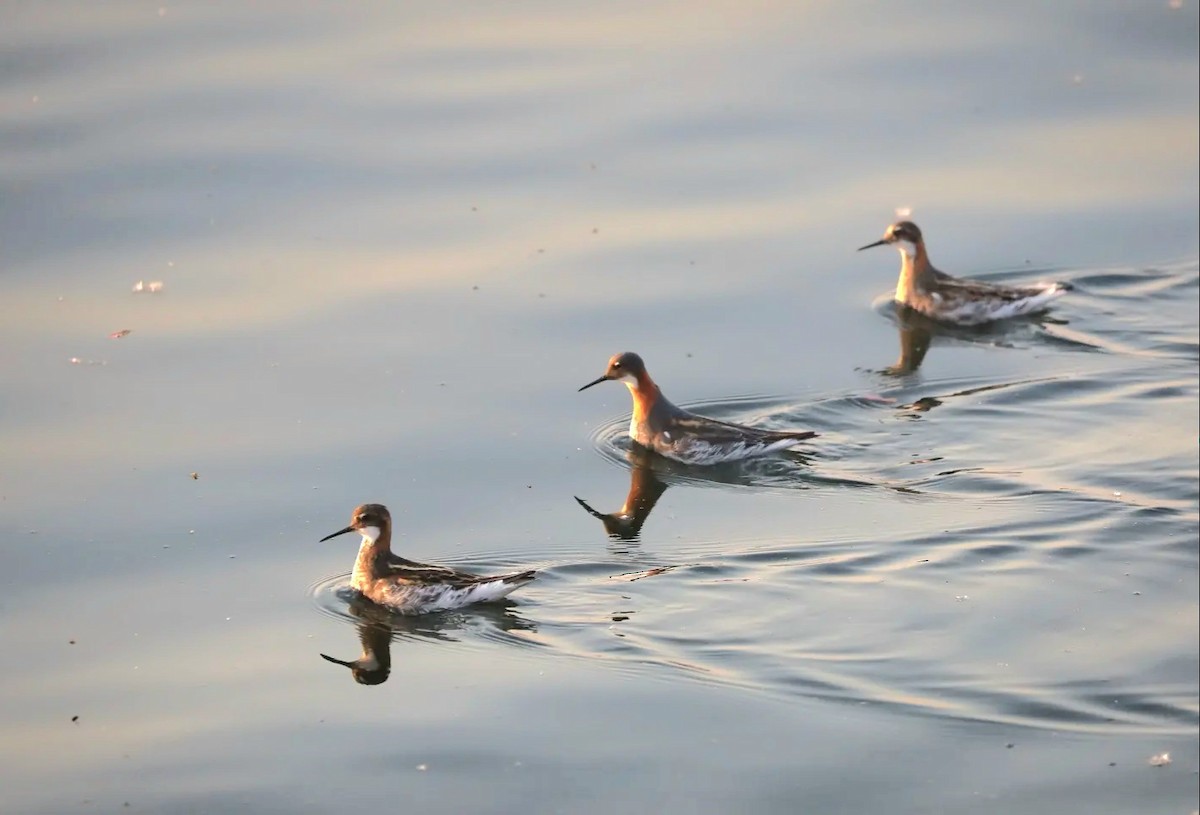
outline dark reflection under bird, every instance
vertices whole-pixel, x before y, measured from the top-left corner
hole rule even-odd
[[[485,633],[489,632],[536,631],[536,624],[513,613],[517,605],[506,601],[474,606],[469,610],[440,612],[418,616],[396,614],[354,592],[347,602],[347,610],[355,620],[361,651],[357,659],[345,660],[321,653],[321,657],[327,661],[348,668],[357,683],[367,685],[383,684],[389,678],[392,664],[391,649],[393,642],[424,640],[450,643],[459,641],[460,634],[471,631]]]
[[[635,448],[626,453],[630,464],[630,487],[622,507],[617,512],[603,513],[595,510],[584,500],[576,496],[575,500],[591,515],[600,520],[610,537],[623,540],[638,540],[644,523],[668,485],[656,475],[653,465],[654,457],[645,449]]]
[[[882,373],[892,375],[901,375],[915,372],[923,362],[932,342],[937,326],[933,321],[916,311],[899,303],[894,303],[900,347],[899,357],[892,365],[884,369]]]

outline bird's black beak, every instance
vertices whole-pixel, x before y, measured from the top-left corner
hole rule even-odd
[[[357,667],[353,661],[344,661],[322,653],[319,655],[324,659],[332,663],[344,666],[353,669]]]
[[[337,532],[331,534],[321,539],[319,542],[324,542],[341,535],[349,533],[356,531],[353,526],[347,526],[347,527]]]
[[[594,517],[602,519],[602,520],[606,518],[605,514],[601,513],[594,509],[584,500],[576,496],[575,499],[588,513]]]
[[[879,246],[888,244],[890,242],[885,239],[882,239],[875,242],[866,245],[859,248],[857,251],[861,251]]]
[[[579,388],[579,393],[593,386],[609,380],[611,378],[606,374],[601,376],[595,380]]]

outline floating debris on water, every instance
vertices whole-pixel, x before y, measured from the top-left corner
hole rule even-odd
[[[107,361],[101,360],[96,360],[84,359],[77,357],[71,357],[68,362],[73,365],[98,366],[102,366],[107,365]]]
[[[1168,751],[1151,756],[1148,760],[1149,766],[1158,767],[1163,767],[1172,763],[1172,760]]]
[[[158,293],[163,290],[164,284],[162,281],[152,281],[148,282],[140,280],[133,285],[132,289],[133,293]]]
[[[190,478],[193,480],[198,480],[199,477],[198,473],[194,471],[190,473]]]
[[[122,329],[111,333],[109,336],[110,339],[119,339],[129,335],[132,333],[132,329]]]

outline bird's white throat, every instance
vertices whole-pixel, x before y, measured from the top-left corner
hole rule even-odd
[[[381,531],[379,527],[371,526],[366,527],[362,527],[358,530],[363,538],[363,544],[369,545],[375,543],[379,538]]]
[[[894,245],[907,260],[914,260],[917,253],[917,248],[914,243],[904,240],[897,240]]]

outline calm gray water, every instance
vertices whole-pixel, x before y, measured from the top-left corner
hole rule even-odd
[[[1197,3],[907,4],[720,3],[182,4],[0,3],[0,807],[4,812],[323,813],[355,808],[470,813],[1190,813],[1198,807],[1198,131]],[[381,616],[346,593],[355,544],[347,537],[318,545],[364,500],[391,506],[402,555],[479,570],[539,567],[542,577],[497,608],[408,619]],[[576,393],[619,350],[637,350],[672,399],[726,420],[821,431],[805,453],[703,471],[636,455],[623,436],[630,400],[618,384]],[[887,302],[899,264],[891,250],[854,253],[908,206],[944,270],[1000,281],[1069,280],[1076,288],[1046,319],[971,332],[900,320]]]

